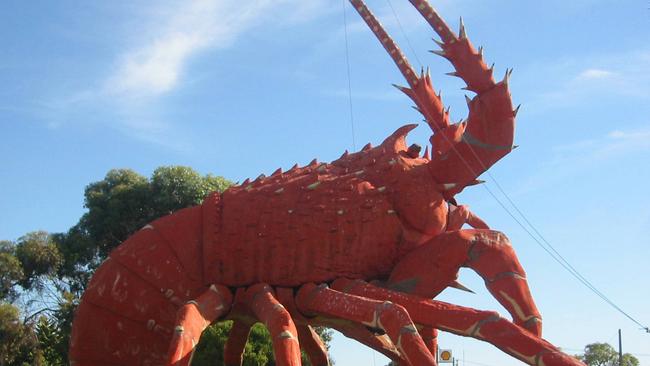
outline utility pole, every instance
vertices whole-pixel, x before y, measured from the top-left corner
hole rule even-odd
[[[623,359],[622,346],[622,342],[621,329],[618,330],[619,349],[619,355],[618,366],[623,366]]]

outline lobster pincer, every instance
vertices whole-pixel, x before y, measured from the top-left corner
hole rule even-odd
[[[376,147],[369,144],[330,163],[313,162],[274,172],[209,195],[200,206],[184,209],[150,223],[117,247],[97,270],[84,293],[73,324],[70,357],[77,366],[104,364],[135,365],[187,365],[202,330],[213,322],[229,319],[234,321],[225,354],[227,364],[239,365],[251,324],[262,321],[271,332],[277,365],[300,365],[300,345],[317,365],[328,365],[327,355],[311,325],[331,326],[405,365],[434,365],[437,329],[490,342],[505,352],[531,365],[562,366],[582,365],[541,338],[541,320],[523,268],[510,241],[454,198],[465,187],[480,183],[476,178],[513,149],[516,110],[512,105],[508,82],[510,70],[502,81],[494,81],[492,68],[485,64],[482,53],[470,44],[463,24],[456,35],[425,0],[410,0],[441,38],[439,51],[433,52],[449,60],[456,70],[451,75],[460,77],[475,96],[468,99],[469,115],[463,122],[452,124],[440,95],[435,93],[428,71],[416,72],[362,0],[350,0],[401,71],[409,86],[399,88],[411,98],[432,131],[431,152],[420,155],[420,146],[406,144],[406,136],[417,125],[403,125]],[[460,267],[471,268],[485,280],[487,288],[512,317],[511,322],[490,311],[477,310],[431,300],[447,287],[462,287],[456,281]]]

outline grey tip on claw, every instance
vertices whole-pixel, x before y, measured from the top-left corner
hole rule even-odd
[[[446,55],[444,51],[440,50],[431,50],[430,52],[432,53],[446,58]]]
[[[459,282],[458,281],[454,281],[450,284],[450,288],[451,287],[464,291],[474,294],[476,293],[470,289]]]
[[[506,71],[502,82],[507,85],[508,84],[509,84],[511,73],[512,75],[512,70],[510,69],[506,69]]]
[[[466,32],[464,24],[462,17],[460,17],[459,35],[460,40],[461,39],[463,39],[467,38]]]

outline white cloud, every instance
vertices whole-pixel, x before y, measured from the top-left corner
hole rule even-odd
[[[606,70],[594,68],[590,69],[585,70],[579,74],[576,78],[578,80],[589,80],[604,79],[613,76],[614,74],[613,72]]]
[[[527,102],[527,111],[536,112],[543,112],[548,110],[570,106],[574,107],[582,103],[592,103],[594,98],[606,95],[610,98],[615,97],[623,97],[629,100],[639,100],[650,101],[650,75],[647,71],[647,66],[650,62],[650,50],[642,50],[580,59],[574,58],[565,58],[549,64],[538,64],[530,65],[526,73],[527,79],[524,83],[535,83],[540,84],[539,75],[550,75],[542,82],[543,86],[538,88]],[[521,79],[516,81],[522,83]]]
[[[97,87],[56,93],[56,97],[41,101],[49,125],[55,127],[84,112],[88,112],[92,117],[82,118],[86,122],[93,121],[109,125],[129,136],[152,143],[160,144],[178,150],[186,149],[178,126],[161,113],[160,102],[162,98],[183,86],[183,82],[191,74],[190,65],[191,61],[210,51],[225,49],[233,45],[242,34],[262,25],[270,28],[285,27],[309,21],[328,13],[331,4],[326,0],[253,0],[244,2],[236,0],[189,0],[184,2],[162,1],[142,7],[138,5],[129,8],[123,23],[115,25],[115,44],[124,45],[114,54],[112,66],[107,74],[96,76]],[[120,34],[119,29],[127,24],[132,25],[127,34]]]
[[[646,128],[626,130],[614,130],[597,138],[587,139],[578,141],[568,144],[557,146],[552,149],[556,156],[554,162],[563,164],[570,158],[576,162],[587,163],[600,162],[606,159],[610,159],[621,155],[650,150],[650,128]]]
[[[650,152],[650,126],[641,129],[615,130],[595,138],[580,140],[567,144],[552,147],[548,160],[529,177],[516,194],[520,194],[549,186],[572,179],[582,174],[585,169],[601,166],[608,162],[618,161],[625,158],[629,161],[639,160],[641,155]]]
[[[151,22],[155,29],[148,30],[149,38],[118,56],[118,65],[115,71],[106,81],[106,89],[107,93],[130,97],[155,97],[171,91],[178,86],[189,61],[200,53],[208,50],[228,47],[241,34],[264,20],[265,16],[274,9],[290,3],[296,3],[295,0],[274,1],[268,0],[249,1],[244,4],[238,1],[228,0],[193,0],[181,3],[170,11],[157,12],[161,18]],[[293,20],[308,18],[310,12],[317,12],[319,1],[308,5],[295,4],[294,12],[290,12],[285,16]]]

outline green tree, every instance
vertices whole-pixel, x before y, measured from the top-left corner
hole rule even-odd
[[[0,366],[27,365],[43,365],[42,353],[35,333],[32,325],[28,323],[24,323],[20,317],[20,310],[13,305],[5,303],[0,303]]]
[[[210,366],[223,364],[223,352],[227,337],[232,325],[232,321],[225,321],[211,326],[203,333],[192,362],[192,366]],[[258,323],[251,328],[248,342],[246,345],[243,356],[243,366],[252,366],[275,365],[273,353],[273,347],[268,330],[262,324]],[[324,328],[319,327],[315,329],[328,348],[331,340],[331,331]],[[302,364],[305,366],[311,365],[308,358],[303,351],[302,358]]]
[[[583,355],[578,356],[581,360],[589,366],[618,366],[619,353],[610,345],[606,343],[593,343],[586,346]],[[625,366],[639,366],[639,359],[628,353],[623,354],[622,365]]]
[[[9,241],[0,241],[0,299],[2,300],[13,301],[18,295],[16,286],[24,280],[24,273],[20,262],[15,255],[15,244]]]
[[[57,269],[61,262],[61,258],[56,246],[47,233],[40,231],[30,233],[20,238],[17,243],[6,241],[0,241],[0,365],[41,365],[44,361],[43,354],[35,328],[32,317],[21,319],[21,310],[12,303],[18,299],[24,307],[28,307],[55,275]]]
[[[84,191],[84,205],[87,210],[77,224],[64,233],[48,234],[44,232],[29,233],[15,242],[0,241],[0,294],[5,315],[0,314],[0,328],[11,339],[15,355],[21,356],[7,361],[1,361],[0,365],[57,365],[67,364],[67,353],[73,315],[81,295],[94,271],[114,248],[143,226],[157,218],[183,208],[199,204],[211,192],[225,190],[231,183],[223,178],[210,175],[202,176],[188,167],[173,166],[157,168],[149,179],[131,170],[119,169],[109,171],[103,180],[89,184]],[[223,348],[230,326],[228,322],[212,326],[204,333],[193,362],[196,366],[217,364],[223,357]],[[272,346],[267,331],[260,325],[256,325],[251,332],[245,355],[245,365],[258,365],[273,364]],[[56,292],[56,299],[45,308],[37,310],[21,320],[17,308],[9,303],[16,299],[44,289]],[[327,343],[330,336],[326,330],[320,330]],[[21,354],[18,349],[36,350]]]
[[[30,290],[34,287],[38,290],[42,289],[44,281],[53,277],[61,264],[62,258],[56,245],[48,233],[43,231],[35,231],[27,234],[19,239],[15,249],[15,255],[21,265],[24,277],[19,283],[22,288],[26,290]]]

